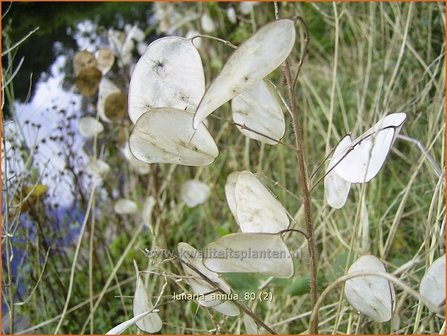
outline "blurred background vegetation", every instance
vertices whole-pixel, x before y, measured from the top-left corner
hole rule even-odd
[[[59,333],[103,333],[132,316],[132,296],[135,289],[134,259],[142,270],[154,272],[148,279],[148,291],[155,299],[166,280],[168,284],[160,309],[164,333],[245,333],[241,318],[228,318],[190,302],[170,302],[170,294],[190,289],[175,278],[181,272],[178,264],[162,260],[145,258],[144,248],[174,248],[182,240],[200,249],[220,236],[240,230],[227,207],[223,188],[227,177],[232,171],[248,169],[256,173],[295,218],[294,228],[303,227],[303,213],[294,153],[284,146],[265,146],[244,137],[230,122],[231,112],[228,103],[217,112],[223,120],[210,118],[209,129],[216,136],[221,155],[210,167],[198,168],[153,164],[141,175],[122,153],[132,124],[126,115],[104,126],[106,130],[93,140],[80,137],[77,122],[83,116],[96,116],[97,93],[90,97],[79,95],[72,63],[75,54],[84,49],[94,53],[101,47],[110,47],[110,30],[125,35],[134,24],[144,32],[144,44],[169,34],[184,36],[192,30],[240,44],[262,25],[275,19],[273,4],[207,3],[2,3],[2,57],[3,75],[2,210],[2,332],[53,333],[60,321]],[[322,182],[312,192],[319,259],[319,285],[321,290],[344,273],[355,258],[368,252],[382,259],[391,273],[407,264],[397,275],[416,290],[427,265],[444,253],[445,202],[444,187],[445,146],[445,27],[444,3],[279,3],[280,17],[301,16],[308,26],[310,44],[297,89],[309,172],[313,173],[344,134],[350,132],[357,137],[385,114],[406,111],[408,118],[401,133],[418,141],[435,162],[428,162],[416,143],[398,139],[381,173],[367,186],[355,186],[344,209],[335,211],[326,205]],[[231,274],[225,277],[237,293],[262,289],[273,292],[273,302],[248,302],[248,306],[279,333],[301,333],[307,331],[310,307],[308,258],[303,239],[291,234],[287,239],[288,248],[302,252],[295,264],[295,276],[288,280],[269,279],[263,276]],[[330,295],[320,313],[320,333],[445,333],[445,320],[433,315],[416,300],[397,288],[396,312],[392,322],[379,324],[357,313],[343,297],[341,287]],[[200,50],[208,86],[233,50],[223,44],[202,38]],[[179,195],[182,183],[194,177],[209,185],[212,194],[204,204],[188,209]],[[139,56],[136,42],[129,63],[121,62],[118,53],[111,71],[106,76],[127,94],[130,73]],[[89,161],[97,156],[112,168],[91,198],[94,176],[85,169]],[[131,199],[138,205],[138,214],[124,215],[112,211],[119,198]],[[156,201],[149,226],[141,224],[145,200],[152,195]],[[302,53],[303,29],[297,25],[298,39],[290,60],[295,68]],[[281,70],[269,76],[283,96],[287,95]],[[285,107],[287,129],[283,142],[294,144],[290,119]],[[75,269],[68,311],[62,316],[70,285],[70,272]],[[206,14],[215,25],[211,30],[200,22]],[[228,16],[228,8],[235,8],[236,20]],[[324,172],[318,171],[311,183],[316,183]],[[139,332],[134,326],[128,332]]]

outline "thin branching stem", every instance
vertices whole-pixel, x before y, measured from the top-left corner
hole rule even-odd
[[[302,234],[308,241],[309,239],[308,235],[304,231],[297,229],[286,229],[279,232],[281,234],[290,232],[294,232]]]
[[[310,285],[310,291],[312,307],[316,304],[318,295],[317,290],[317,264],[316,251],[314,237],[314,231],[312,215],[311,200],[304,154],[304,147],[301,130],[301,126],[297,104],[297,99],[295,89],[296,80],[292,78],[289,61],[286,60],[283,68],[285,77],[287,82],[291,116],[295,135],[296,148],[295,153],[298,163],[298,172],[300,186],[303,192],[303,200],[305,221],[308,240],[308,247],[310,258],[310,270],[311,274]],[[302,62],[304,62],[304,56],[306,53],[308,41],[306,42],[304,51],[298,66],[296,77],[298,75],[302,67]],[[318,334],[318,322],[316,319],[310,326],[311,334]]]
[[[224,44],[225,45],[230,47],[234,49],[237,49],[238,47],[229,41],[216,37],[209,35],[202,34],[198,34],[190,38],[193,43],[194,38],[195,39],[200,38],[206,38],[210,39],[215,40]]]
[[[250,127],[243,124],[238,123],[231,120],[214,115],[210,115],[211,118],[214,118],[218,120],[222,120],[223,121],[231,124],[234,125],[243,130],[246,130],[252,132],[256,134],[264,137],[288,148],[295,151],[296,149],[295,147],[287,143],[269,136]]]
[[[273,329],[266,324],[255,314],[249,309],[245,306],[236,300],[229,300],[233,303],[241,310],[246,314],[253,318],[257,324],[265,329],[272,334],[277,334]],[[180,262],[185,265],[199,275],[203,280],[217,290],[214,291],[221,293],[225,295],[228,294],[215,283],[199,270],[195,266],[188,262],[179,258],[175,258]]]
[[[304,38],[303,42],[304,44],[303,49],[303,53],[300,58],[294,80],[293,81],[293,85],[291,85],[295,88],[297,84],[298,77],[300,73],[302,67],[304,63],[304,60],[307,54],[309,41],[309,33],[307,25],[303,19],[299,16],[295,17],[295,21],[300,23],[303,26],[304,30]]]

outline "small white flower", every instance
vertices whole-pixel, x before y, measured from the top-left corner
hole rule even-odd
[[[421,281],[419,290],[421,295],[434,305],[440,307],[445,301],[446,294],[445,291],[445,254],[433,262],[424,275]]]

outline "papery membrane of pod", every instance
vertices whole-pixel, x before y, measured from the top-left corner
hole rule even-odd
[[[181,200],[189,207],[194,207],[203,203],[207,200],[210,194],[210,188],[206,184],[202,182],[197,180],[192,179],[187,181],[182,185],[180,195]]]
[[[218,149],[212,137],[205,126],[202,124],[194,131],[192,124],[193,114],[185,111],[173,108],[161,108],[152,110],[142,115],[138,120],[130,136],[129,141],[131,151],[136,158],[147,163],[171,163],[192,166],[201,166],[208,165],[213,162],[218,155]]]
[[[180,259],[192,265],[197,270],[208,278],[227,294],[231,294],[231,288],[224,280],[220,278],[218,274],[204,267],[201,253],[188,244],[182,242],[178,244],[177,248]],[[185,273],[188,277],[186,280],[194,293],[200,296],[203,295],[203,299],[198,299],[199,304],[205,307],[215,307],[222,304],[223,300],[216,300],[210,293],[216,293],[216,288],[209,283],[190,267],[183,263],[182,262],[182,267]],[[225,305],[221,310],[226,309],[232,309]]]
[[[137,174],[142,175],[144,175],[149,174],[150,170],[150,165],[146,163],[142,162],[134,157],[129,147],[129,143],[126,141],[123,151],[123,153],[125,157],[128,161],[131,167],[135,170]]]
[[[133,313],[135,317],[145,312],[150,311],[154,308],[152,303],[149,298],[146,292],[146,289],[137,269],[137,275],[136,288],[134,296],[133,305]],[[150,333],[155,333],[161,330],[162,326],[162,321],[157,312],[153,312],[135,322],[137,326],[140,330]]]
[[[210,270],[219,273],[237,272],[246,273],[261,273],[281,278],[289,278],[293,276],[294,270],[292,257],[287,247],[279,234],[257,233],[238,233],[224,236],[206,246],[203,252],[204,256],[203,264]]]
[[[135,316],[127,321],[123,322],[111,329],[105,334],[108,335],[119,335],[138,321],[142,319],[146,316],[153,313],[149,312],[151,311],[147,311]]]
[[[235,9],[233,8],[235,7],[229,7],[227,10],[227,17],[230,22],[234,24],[237,22],[237,18]]]
[[[113,93],[108,96],[105,100],[104,107],[106,117],[114,121],[119,122],[126,114],[128,110],[128,99],[127,95],[126,95],[121,92],[116,92],[118,93]]]
[[[285,122],[283,113],[281,107],[265,82],[262,80],[232,99],[232,109],[233,121],[240,125],[246,126],[252,130],[248,130],[237,126],[242,133],[250,138],[260,141],[267,144],[276,145],[283,136],[285,132]]]
[[[90,160],[87,165],[86,168],[87,173],[97,178],[102,178],[107,175],[110,171],[110,167],[107,163],[102,160],[98,159],[94,160]]]
[[[328,204],[332,207],[338,209],[342,208],[346,202],[348,196],[351,188],[351,183],[341,178],[334,170],[334,166],[337,162],[333,159],[336,158],[349,147],[352,141],[350,135],[346,135],[339,143],[336,148],[333,154],[328,166],[327,171],[331,170],[324,178],[325,193]]]
[[[237,219],[236,205],[235,188],[237,180],[238,177],[241,172],[234,172],[229,175],[228,175],[225,186],[225,192],[227,203],[237,223],[239,224],[238,217]]]
[[[95,67],[89,67],[81,70],[79,74],[76,79],[76,86],[81,94],[86,97],[90,97],[96,94],[98,90],[100,81],[102,77],[102,73]]]
[[[130,200],[126,199],[120,199],[115,203],[114,207],[114,211],[118,214],[131,214],[136,213],[138,209],[136,203]]]
[[[247,15],[251,13],[252,9],[258,2],[254,1],[243,1],[239,3],[239,10],[240,10],[242,14]]]
[[[104,128],[102,124],[94,118],[92,117],[84,117],[79,119],[78,127],[79,129],[79,133],[83,136],[89,138],[87,137],[92,137],[99,134],[99,133],[103,132]]]
[[[378,322],[385,322],[390,320],[393,314],[395,297],[394,288],[391,282],[384,278],[377,276],[359,276],[354,278],[347,280],[345,284],[345,295],[350,304],[357,310]],[[359,272],[371,271],[386,272],[384,265],[379,259],[371,255],[364,255],[355,261],[348,270],[348,274]]]
[[[205,81],[202,63],[200,56],[196,48],[193,44],[190,39],[179,37],[165,37],[152,42],[139,60],[132,74],[129,90],[129,116],[134,124],[142,114],[154,108],[163,107],[169,107],[176,108],[190,112],[194,112],[205,90]]]
[[[97,63],[97,67],[102,73],[104,75],[109,72],[113,65],[115,60],[115,57],[112,51],[108,48],[101,48],[97,53],[96,57]]]
[[[207,14],[203,14],[202,16],[201,14],[201,26],[204,32],[209,33],[215,31],[215,26],[214,22],[211,17]]]
[[[261,28],[252,36],[241,45],[230,57],[219,74],[210,86],[203,97],[195,114],[194,121],[194,128],[197,128],[206,117],[226,102],[245,91],[262,79],[284,62],[290,53],[295,43],[295,30],[294,21],[287,19],[281,19],[268,24]]]
[[[258,179],[255,175],[248,171],[243,171],[238,175],[234,192],[236,203],[236,209],[237,221],[241,228],[241,231],[245,233],[249,232],[258,233],[264,232],[267,233],[276,233],[289,227],[289,219],[286,210],[282,205],[262,183]]]
[[[210,307],[222,314],[229,316],[238,316],[240,313],[239,308],[233,303],[229,301],[226,301],[216,306]]]
[[[153,209],[156,202],[155,198],[151,196],[150,196],[144,201],[143,205],[142,214],[141,213],[143,223],[146,225],[150,228],[151,228],[151,218]]]
[[[421,295],[435,306],[440,307],[445,304],[446,293],[445,292],[445,254],[434,261],[429,268],[428,268],[421,281],[419,290]]]
[[[105,106],[106,98],[112,94],[121,92],[119,88],[109,79],[105,77],[103,78],[102,78],[99,84],[98,94],[97,109],[99,116],[103,121],[107,122],[111,122],[111,121],[106,115],[105,110]]]
[[[253,319],[253,318],[246,314],[245,313],[243,317],[243,321],[245,328],[246,334],[251,334],[251,335],[255,334],[259,334],[259,329],[256,323]]]
[[[364,183],[369,181],[377,175],[383,165],[392,146],[402,126],[406,119],[406,113],[396,113],[385,116],[370,129],[351,143],[351,146],[344,151],[337,157],[333,159],[336,163],[334,170],[341,178],[351,183]]]
[[[78,76],[83,69],[97,66],[97,61],[94,55],[91,53],[87,51],[81,51],[77,53],[76,53],[73,59],[73,69],[75,76]]]

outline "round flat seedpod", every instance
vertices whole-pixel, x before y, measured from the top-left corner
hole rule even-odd
[[[207,117],[210,114],[226,102],[245,91],[262,79],[284,62],[292,50],[295,42],[295,26],[293,21],[288,19],[277,20],[262,27],[239,47],[236,50],[230,57],[219,74],[210,86],[203,97],[195,114],[194,121],[194,128],[197,128]]]
[[[96,66],[101,72],[104,75],[109,72],[113,65],[115,60],[115,57],[112,51],[108,48],[101,48],[97,53],[96,58],[97,62],[97,66]]]
[[[260,273],[282,278],[289,278],[293,276],[294,270],[292,257],[288,249],[280,235],[263,233],[239,233],[237,234],[229,234],[207,245],[203,251],[204,257],[203,263],[209,270],[219,273],[237,272],[246,273]]]
[[[145,288],[144,283],[139,275],[137,274],[136,288],[134,296],[133,305],[133,313],[135,317],[143,313],[150,311],[154,308],[152,303],[148,296]],[[150,333],[155,333],[161,330],[162,326],[162,321],[157,312],[153,312],[142,318],[135,322],[137,326],[140,330]]]
[[[90,97],[94,95],[98,91],[99,85],[102,75],[100,71],[95,67],[89,67],[87,68],[83,68],[80,72],[76,79],[76,86],[79,91],[82,95],[86,97]]]
[[[233,121],[238,124],[249,128],[250,130],[237,126],[242,133],[250,138],[272,145],[276,145],[283,136],[285,132],[285,122],[283,113],[281,107],[265,82],[261,80],[239,95],[232,99],[232,109]]]
[[[354,308],[376,321],[381,322],[389,321],[392,317],[394,306],[395,294],[393,285],[388,280],[378,276],[359,276],[354,278],[347,280],[345,284],[345,295],[347,299]],[[379,259],[371,255],[364,255],[356,260],[348,270],[348,274],[352,274],[357,272],[368,271],[386,272],[384,265]]]
[[[253,319],[253,318],[246,314],[244,314],[243,319],[243,321],[246,333],[251,335],[260,334],[259,329],[256,323]]]
[[[132,74],[129,90],[129,116],[133,123],[137,121],[141,115],[154,108],[169,107],[185,110],[191,113],[195,111],[202,96],[205,90],[205,81],[202,63],[200,56],[196,48],[190,39],[179,37],[164,37],[151,43],[139,60]]]
[[[194,269],[182,262],[182,267],[185,273],[188,277],[186,280],[195,294],[200,295],[204,295],[204,298],[197,300],[199,304],[205,307],[211,307],[215,308],[220,306],[217,310],[227,315],[233,316],[238,314],[239,310],[231,305],[222,305],[224,301],[214,298],[208,293],[215,293],[216,288],[202,278],[195,270],[198,271],[212,281],[227,294],[231,294],[231,288],[224,280],[220,278],[218,274],[204,267],[203,263],[202,254],[194,248],[188,244],[180,242],[177,247],[179,258],[193,266]],[[237,313],[234,308],[237,309]]]
[[[210,307],[213,309],[227,316],[238,316],[240,313],[239,308],[233,303],[229,301],[226,301],[216,306]]]
[[[114,207],[114,211],[118,214],[125,214],[125,215],[129,214],[133,214],[137,212],[138,210],[136,203],[130,200],[126,199],[120,199],[115,203]]]
[[[259,2],[253,1],[241,1],[243,2],[239,2],[239,11],[244,15],[249,15],[253,9],[253,7]]]
[[[211,190],[210,190],[209,186],[202,182],[194,179],[192,179],[183,183],[181,187],[180,197],[183,202],[189,207],[195,207],[206,202],[206,201],[210,195]]]
[[[324,179],[325,194],[328,204],[332,207],[338,209],[342,208],[346,202],[348,196],[351,188],[351,183],[343,179],[334,171],[334,167],[337,163],[336,158],[350,146],[352,141],[350,135],[346,135],[339,143],[336,148],[331,159],[327,169],[328,172]]]
[[[94,118],[92,117],[84,117],[79,119],[78,128],[81,135],[88,138],[91,137],[95,136],[103,132],[104,128],[102,124]]]
[[[228,175],[225,186],[225,192],[227,203],[232,213],[238,224],[239,224],[237,217],[236,209],[236,205],[235,188],[237,180],[238,177],[241,172],[234,172],[229,175]]]
[[[234,8],[235,7],[228,7],[226,14],[229,21],[234,24],[237,22],[237,17],[236,12]]]
[[[243,171],[238,175],[234,190],[237,221],[244,233],[249,232],[258,233],[262,232],[271,233],[275,233],[287,229],[289,225],[289,219],[286,210],[282,205],[262,183],[258,179],[255,175],[248,171]]]
[[[128,110],[128,101],[127,96],[121,92],[111,93],[105,100],[104,107],[106,117],[111,120],[118,122],[125,116]]]
[[[99,85],[98,94],[97,109],[100,119],[105,122],[111,122],[112,120],[107,117],[106,114],[105,104],[108,97],[113,94],[120,93],[121,91],[118,87],[118,86],[114,84],[111,80],[105,77],[103,77],[100,82]]]
[[[110,167],[107,163],[102,160],[98,159],[94,160],[90,160],[86,167],[86,172],[96,178],[102,178],[106,176],[110,171]]]
[[[207,14],[203,14],[202,16],[201,14],[201,26],[204,32],[209,33],[210,33],[216,30],[214,22],[211,17]]]
[[[370,129],[351,143],[349,147],[340,153],[334,160],[339,163],[334,167],[334,172],[338,174],[344,180],[351,183],[364,183],[369,181],[376,176],[382,167],[395,140],[402,126],[406,119],[406,113],[396,113],[388,115],[383,118]]]
[[[440,307],[445,305],[445,300],[446,296],[445,289],[445,254],[434,261],[427,270],[423,277],[421,281],[419,290],[421,295],[434,305],[436,307]]]
[[[132,168],[136,171],[136,173],[140,175],[144,175],[149,174],[150,170],[150,165],[146,163],[144,163],[134,157],[130,150],[128,141],[126,141],[124,145],[123,152],[124,155],[127,160]]]
[[[202,123],[199,128],[195,130],[192,126],[192,121],[193,115],[186,111],[173,108],[158,108],[144,114],[138,119],[130,136],[129,141],[131,151],[136,158],[147,163],[171,163],[192,166],[203,166],[212,163],[218,155],[218,149],[212,137],[205,126]]]
[[[93,67],[97,67],[97,61],[94,55],[91,53],[87,51],[81,51],[77,53],[76,53],[73,59],[73,68],[75,76],[78,76],[83,69]]]

